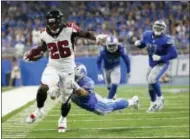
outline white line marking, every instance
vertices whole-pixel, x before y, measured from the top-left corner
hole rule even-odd
[[[161,128],[188,128],[190,127],[186,125],[182,125],[180,126],[140,126],[136,127],[138,126],[128,127],[99,127],[101,128],[97,127],[99,128],[94,127],[90,128],[91,127],[87,128],[73,128],[70,130],[104,130],[117,129],[115,130],[120,129],[151,129],[149,128],[153,129],[152,128],[160,130],[158,129]],[[32,131],[40,131],[38,132],[45,131],[54,131],[57,129],[53,128],[42,128],[44,129],[40,128],[42,129],[35,129]]]
[[[189,119],[189,117],[181,117],[171,118],[167,117],[169,118],[132,118],[118,119],[114,119],[115,122],[116,121],[129,121],[127,120],[131,121],[144,120],[169,120],[184,119]],[[102,120],[96,119],[95,120],[91,119],[86,119],[88,120],[68,120],[69,124],[71,122],[102,122],[100,121],[104,122],[108,122],[113,121],[113,119],[106,119]],[[45,120],[42,122],[47,123],[54,123],[58,121],[56,120],[57,121],[51,120],[45,121]]]
[[[42,118],[38,118],[35,122],[36,123],[30,124],[25,123],[25,120],[28,115],[33,111],[36,109],[36,104],[34,104],[30,106],[26,109],[25,109],[9,119],[3,123],[2,124],[2,138],[5,138],[5,135],[7,138],[18,137],[18,138],[22,136],[23,137],[25,137],[40,120],[42,120]],[[49,99],[48,99],[45,106],[46,112],[44,116],[42,117],[44,118],[48,112],[49,111],[54,107],[56,106],[54,102],[53,102]],[[12,127],[12,122],[14,122],[14,126],[12,128],[11,125]],[[30,112],[26,113],[26,111],[29,111],[27,110],[31,110]]]
[[[167,138],[180,138],[184,139],[185,138],[190,138],[187,136],[176,136],[164,135],[162,136],[144,136],[146,137],[138,136],[140,137],[136,136],[132,136],[128,137],[124,136],[115,137],[114,135],[114,137],[110,136],[110,137],[109,136],[103,137],[105,136],[99,137],[97,138],[109,138],[109,139],[114,138],[130,138],[128,139],[135,138],[164,138],[162,137]],[[80,137],[76,136],[78,137],[73,137],[76,138],[86,138],[86,137]],[[35,137],[31,137],[29,138],[34,138],[37,139]],[[87,138],[91,138],[89,136],[88,135]]]
[[[133,115],[131,114],[138,115],[143,115],[143,114],[147,115],[150,114],[149,115],[153,114],[151,115],[163,114],[161,115],[166,114],[178,113],[176,114],[184,113],[182,114],[186,113],[189,113],[189,111],[177,111],[179,112],[173,111],[169,111],[165,112],[163,111],[159,111],[161,112],[150,113],[145,113],[147,112],[141,113],[135,112],[133,113],[129,112],[123,113],[125,112],[120,113],[116,113],[116,112],[113,114],[118,115]],[[73,114],[69,114],[69,116],[90,116],[94,114],[95,113],[90,112],[92,113],[89,112],[88,114],[83,114],[79,113]],[[46,116],[50,117],[57,117],[60,115],[52,114],[50,114]]]
[[[178,110],[183,109],[181,110],[186,109],[190,110],[189,109],[189,106],[182,107],[184,106],[180,107],[177,105],[174,106],[176,107],[171,107],[166,105],[164,106],[168,109],[174,109]],[[86,111],[80,108],[73,108],[75,109],[71,109],[71,111],[76,112],[82,112]],[[60,109],[54,109],[50,112],[60,112]],[[144,109],[148,109],[146,108],[141,108]],[[129,109],[129,108],[128,107],[128,109]]]

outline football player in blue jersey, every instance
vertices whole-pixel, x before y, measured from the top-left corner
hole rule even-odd
[[[158,110],[161,110],[164,106],[164,97],[163,97],[160,85],[159,80],[163,74],[167,71],[170,61],[171,60],[176,58],[177,57],[177,53],[174,42],[173,38],[170,36],[165,34],[166,32],[166,23],[162,20],[158,20],[154,22],[152,31],[146,31],[144,32],[141,40],[136,40],[134,44],[136,46],[139,48],[147,48],[148,55],[149,59],[149,68],[147,74],[147,78],[149,90],[149,94],[151,99],[150,107],[148,108],[147,112],[154,112]]]
[[[94,91],[94,83],[92,79],[87,76],[87,72],[86,67],[82,64],[77,64],[75,70],[75,82],[72,83],[71,87],[74,90],[72,95],[71,96],[71,100],[77,105],[82,108],[100,115],[104,115],[113,111],[114,111],[130,107],[131,106],[132,106],[136,109],[140,108],[139,107],[139,103],[138,96],[134,96],[133,98],[126,100],[128,99],[114,99],[116,100],[101,97],[101,96]]]
[[[117,38],[113,36],[108,36],[105,42],[105,46],[101,52],[100,53],[97,59],[98,76],[98,80],[100,81],[104,79],[106,84],[109,92],[108,97],[109,99],[113,99],[117,91],[118,84],[120,83],[121,73],[120,64],[120,57],[122,57],[125,63],[127,71],[126,70],[128,78],[130,77],[130,60],[126,52],[126,49],[120,44],[119,43]],[[103,77],[101,67],[102,61],[103,63],[103,70],[104,78]]]

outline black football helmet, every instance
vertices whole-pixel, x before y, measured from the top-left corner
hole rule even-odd
[[[58,10],[53,10],[49,11],[46,15],[46,25],[47,31],[48,29],[51,33],[56,34],[60,31],[61,28],[64,24],[65,18],[64,20],[63,13]]]

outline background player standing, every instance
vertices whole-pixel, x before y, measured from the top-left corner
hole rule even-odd
[[[164,98],[161,91],[159,80],[163,74],[167,71],[170,61],[171,60],[177,57],[177,54],[173,38],[170,36],[165,34],[166,30],[166,23],[162,20],[158,20],[154,22],[153,27],[153,31],[145,31],[141,40],[139,40],[135,41],[135,45],[139,48],[147,48],[147,50],[149,58],[149,68],[147,74],[147,79],[148,83],[149,93],[151,100],[150,106],[147,111],[148,112],[154,112],[163,108],[164,106]]]
[[[113,36],[108,36],[105,43],[105,47],[103,49],[100,53],[97,59],[98,76],[98,80],[100,81],[104,79],[103,78],[101,67],[102,61],[103,63],[103,72],[105,81],[109,92],[108,94],[108,98],[111,99],[114,97],[117,91],[118,85],[120,82],[121,76],[120,61],[120,57],[122,57],[125,63],[127,69],[127,73],[128,79],[130,76],[130,60],[126,52],[126,49],[120,44],[119,43],[117,38]]]

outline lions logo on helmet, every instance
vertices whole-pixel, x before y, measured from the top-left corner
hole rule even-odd
[[[75,72],[75,77],[76,79],[80,79],[85,76],[87,75],[87,70],[85,66],[86,65],[84,65],[80,63],[76,63]]]
[[[167,27],[166,23],[162,20],[158,20],[154,22],[153,27],[154,34],[157,36],[161,36],[160,35],[165,33],[166,31],[166,27]]]
[[[117,38],[113,36],[109,36],[108,38],[107,36],[106,43],[106,48],[109,52],[113,53],[113,52],[117,51],[118,47],[118,39]]]

